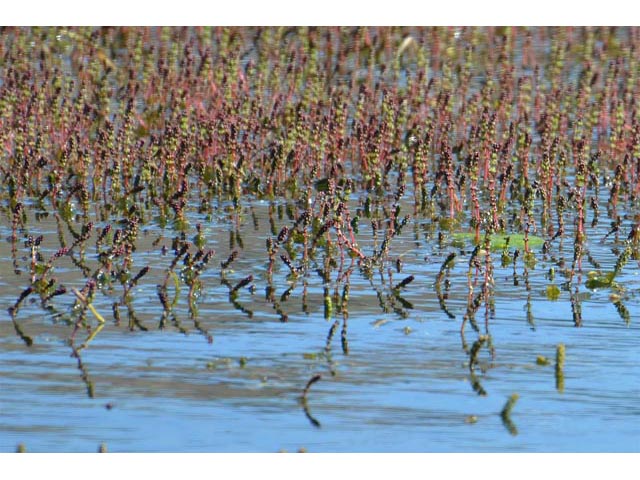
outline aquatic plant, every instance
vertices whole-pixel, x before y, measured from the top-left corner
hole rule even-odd
[[[511,418],[511,414],[513,409],[519,398],[518,394],[514,392],[508,399],[500,413],[501,418],[505,426],[511,435],[517,435],[518,432],[516,427]]]
[[[562,393],[564,390],[564,366],[566,355],[566,349],[564,344],[558,344],[556,350],[555,374],[556,382],[556,388],[558,392]]]
[[[615,310],[627,326],[632,321],[628,299],[638,295],[625,280],[638,269],[640,238],[640,120],[638,115],[637,28],[471,28],[381,27],[3,28],[0,37],[0,216],[7,233],[13,275],[6,307],[18,337],[29,348],[36,340],[29,322],[44,311],[46,321],[69,326],[68,344],[90,398],[97,387],[82,356],[108,327],[143,332],[156,328],[188,334],[195,331],[212,345],[219,310],[231,310],[233,322],[275,321],[284,330],[303,315],[323,322],[319,348],[333,377],[340,365],[331,358],[352,357],[361,347],[352,337],[358,302],[372,299],[382,317],[374,325],[424,314],[416,303],[435,292],[442,318],[459,328],[473,392],[485,396],[484,374],[498,354],[491,333],[506,284],[522,303],[524,328],[540,328],[533,306],[538,298],[570,304],[574,327],[590,321],[584,290],[609,289]],[[564,391],[564,346],[557,345],[556,389]],[[516,432],[509,416],[517,397],[511,396],[501,415],[507,430]],[[308,411],[307,395],[318,374],[309,379],[301,398],[311,424],[320,426]],[[255,209],[266,209],[269,234],[263,236]],[[476,333],[467,345],[466,325]],[[332,349],[339,333],[341,350]]]

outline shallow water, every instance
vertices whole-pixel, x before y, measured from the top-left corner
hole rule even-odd
[[[121,293],[97,295],[93,305],[107,318],[107,324],[82,352],[85,382],[68,342],[73,328],[35,304],[22,305],[16,319],[35,344],[28,348],[16,334],[7,311],[29,280],[11,273],[10,243],[2,241],[0,253],[4,265],[0,279],[0,451],[14,451],[20,442],[33,452],[96,451],[103,442],[110,451],[162,452],[173,451],[201,452],[350,451],[460,452],[519,451],[640,451],[640,381],[637,376],[640,306],[640,275],[637,262],[631,259],[616,281],[626,287],[620,298],[629,315],[624,319],[611,300],[612,289],[589,290],[574,279],[573,291],[561,290],[558,300],[547,299],[545,287],[565,281],[559,273],[552,282],[545,276],[553,262],[539,253],[536,268],[528,270],[521,262],[501,268],[499,253],[493,254],[494,271],[493,313],[481,306],[476,315],[479,333],[467,321],[463,334],[460,327],[467,307],[470,248],[437,244],[424,221],[411,222],[393,242],[390,259],[402,256],[404,268],[393,274],[393,283],[414,274],[398,299],[389,287],[386,269],[369,280],[356,268],[352,273],[347,327],[348,355],[341,349],[342,316],[336,307],[330,320],[323,317],[324,280],[312,269],[298,281],[288,300],[279,298],[290,285],[287,267],[278,261],[274,275],[275,296],[289,320],[285,324],[265,296],[267,260],[265,241],[270,234],[268,202],[253,201],[243,204],[237,217],[232,211],[209,221],[194,215],[191,221],[204,221],[207,246],[217,253],[203,277],[205,287],[198,303],[199,328],[213,336],[212,344],[189,317],[186,301],[181,297],[175,311],[187,334],[174,327],[158,330],[161,308],[155,292],[172,257],[159,255],[162,244],[170,247],[173,232],[145,225],[135,257],[137,269],[149,263],[151,271],[134,291],[132,306],[147,331],[128,331],[126,319],[116,326],[111,317],[111,304]],[[231,252],[230,232],[238,230],[244,247],[226,275],[231,286],[251,273],[255,289],[241,288],[233,305],[227,287],[221,283],[219,263]],[[605,225],[591,230],[589,252],[605,271],[615,264],[614,239],[601,240],[608,230]],[[433,283],[448,253],[457,252],[444,305],[450,315],[442,309]],[[42,250],[49,256],[56,248],[56,223],[49,218],[30,224],[30,234],[45,234]],[[481,333],[490,333],[493,350],[482,347],[472,372],[469,367],[470,349]],[[69,286],[81,287],[83,283],[73,266],[62,261],[56,275]],[[557,387],[554,363],[557,344],[565,344],[564,389]],[[512,393],[520,396],[507,420],[499,414]],[[308,388],[306,407],[300,399],[308,380],[317,373],[323,377]],[[576,329],[571,297],[581,305],[581,326]],[[340,322],[327,351],[327,336],[334,319]],[[372,231],[363,220],[359,236],[369,238]],[[54,302],[63,314],[70,294]],[[272,215],[278,229],[292,221]],[[537,365],[537,356],[547,357],[549,365]],[[571,243],[569,236],[564,250],[569,261]],[[93,387],[94,399],[86,395],[89,383]],[[583,277],[590,268],[585,258]],[[3,239],[11,230],[2,226]]]
[[[98,50],[78,40],[92,32],[61,31],[46,49],[17,48],[14,61],[24,56],[29,68],[8,82],[0,75],[0,86],[21,85],[2,103],[4,162],[25,169],[23,180],[36,182],[39,201],[14,192],[11,172],[3,167],[3,200],[0,206],[0,452],[12,452],[21,444],[30,452],[95,452],[102,444],[111,452],[266,452],[306,450],[312,452],[549,452],[640,451],[640,382],[637,371],[640,342],[640,247],[615,278],[617,287],[586,288],[589,271],[612,272],[627,237],[640,218],[637,190],[628,185],[610,204],[617,166],[632,181],[638,181],[635,107],[637,30],[542,29],[505,32],[470,29],[379,31],[375,40],[349,44],[350,33],[333,34],[331,53],[313,46],[321,72],[294,62],[314,40],[297,31],[205,33],[198,30],[97,32]],[[56,159],[69,149],[78,160],[103,158],[102,121],[78,123],[79,146],[50,134],[49,114],[27,114],[93,97],[77,79],[104,76],[104,110],[120,133],[137,124],[135,136],[108,154],[144,160],[173,150],[173,114],[183,113],[173,94],[191,85],[201,92],[186,100],[198,104],[195,121],[178,122],[186,145],[226,145],[214,153],[192,152],[206,161],[183,164],[176,176],[143,180],[163,170],[140,164],[126,176],[128,193],[107,194],[120,174],[106,164],[85,173],[107,177],[88,189],[99,198],[87,219],[77,204],[68,226],[52,203],[81,198],[68,177],[25,161],[11,143],[21,138]],[[531,200],[537,236],[547,241],[558,229],[558,214],[565,220],[565,235],[551,242],[548,254],[534,246],[536,265],[524,264],[523,255],[502,265],[501,251],[492,252],[493,280],[475,315],[467,319],[468,308],[485,283],[482,268],[470,267],[473,245],[455,240],[442,174],[445,132],[450,135],[455,177],[465,202],[471,202],[468,154],[491,151],[488,140],[503,143],[512,126],[516,134],[501,155],[495,180],[507,187],[500,215],[510,233],[524,233],[526,195],[551,195],[550,225],[542,225],[542,199]],[[295,279],[279,256],[284,252],[299,266],[302,247],[294,242],[276,252],[272,283],[266,243],[304,211],[296,202],[242,197],[239,206],[221,199],[238,180],[243,191],[269,197],[271,182],[284,182],[276,195],[305,196],[283,180],[290,175],[317,200],[338,165],[337,198],[354,184],[347,211],[360,219],[357,242],[369,260],[380,246],[397,199],[410,221],[390,242],[389,257],[366,274],[348,254],[341,261],[332,229],[333,250],[322,245],[312,251],[308,268]],[[123,229],[125,213],[142,216],[130,274],[149,268],[126,302],[119,281],[98,290],[91,304],[107,321],[101,328],[91,313],[76,332],[73,288],[81,289],[100,267],[96,237],[107,224]],[[90,220],[96,225],[89,239],[55,262],[55,283],[68,289],[44,308],[35,294],[22,303],[13,323],[9,310],[30,283],[28,236],[44,235],[39,250],[46,261]],[[216,253],[200,277],[203,283],[194,308],[188,304],[182,257],[172,278],[166,273],[174,257],[172,242],[181,232],[192,243],[201,223],[205,249]],[[424,211],[415,212],[410,167],[419,165],[412,139],[425,128],[426,155]],[[295,171],[249,172],[282,156],[275,151],[293,141],[298,146],[317,138],[321,148],[304,149]],[[601,119],[591,127],[593,177],[577,181],[579,138],[585,135],[581,108]],[[345,137],[363,135],[368,144],[355,142],[331,162],[325,145],[334,137],[336,107],[345,101]],[[582,262],[569,282],[574,246],[577,196],[585,183],[586,239]],[[543,130],[550,127],[560,149],[549,158],[565,161],[551,187],[543,179]],[[425,78],[416,52],[381,51],[383,34],[425,44]],[[215,83],[207,73],[182,86],[193,66],[188,54],[211,49]],[[361,162],[381,145],[389,147],[388,168],[378,184]],[[361,98],[392,103],[362,110],[374,128],[363,134],[355,121]],[[483,231],[487,229],[491,201],[486,177],[478,184]],[[225,151],[230,139],[243,142],[256,136],[236,164]],[[184,199],[187,226],[172,228],[173,199]],[[315,220],[326,222],[341,206],[312,203]],[[404,139],[395,154],[384,137],[396,121]],[[174,317],[164,318],[157,287],[165,282]],[[25,204],[25,228],[11,228],[15,201]],[[303,136],[289,135],[288,115],[299,109]],[[185,134],[187,128],[220,130],[210,141]],[[57,88],[50,66],[64,72],[67,89],[58,97]],[[464,205],[457,219],[459,228],[470,226],[472,205]],[[482,112],[487,105],[520,99],[512,109]],[[256,126],[245,123],[249,102],[257,101]],[[365,212],[366,194],[379,227],[376,235]],[[217,169],[206,169],[219,162],[224,165],[224,183],[212,182]],[[303,97],[315,88],[319,92],[317,112]],[[189,190],[166,184],[183,175],[190,181]],[[273,33],[286,36],[278,50],[268,50]],[[155,61],[171,66],[171,75],[151,72]],[[131,100],[141,115],[131,125],[126,100]],[[388,95],[388,89],[422,91],[412,104],[412,94]],[[134,39],[154,42],[155,50],[133,48]],[[494,112],[496,131],[478,136]],[[524,131],[531,135],[533,149],[518,148]],[[437,283],[438,275],[450,253],[456,260]],[[7,30],[7,47],[20,40],[19,30]],[[346,284],[350,287],[347,315],[340,310]],[[213,88],[233,100],[221,109]],[[556,353],[564,345],[564,367],[556,369]],[[226,270],[220,266],[234,250],[239,256]],[[509,179],[528,171],[532,185]],[[345,41],[345,64],[334,56]],[[224,45],[239,33],[239,44],[229,50]],[[620,219],[619,232],[608,235],[613,220]],[[237,178],[229,173],[243,164],[248,168]],[[404,106],[424,113],[405,118]],[[518,396],[509,413],[503,409],[513,394]],[[133,59],[145,55],[149,73]],[[47,68],[38,57],[54,51]],[[155,134],[168,149],[155,151]],[[371,88],[373,96],[360,95],[358,86]],[[534,58],[523,58],[529,40]],[[518,167],[508,175],[507,157]],[[131,151],[134,140],[145,146]],[[320,216],[325,205],[335,210]],[[136,71],[144,78],[131,82]]]

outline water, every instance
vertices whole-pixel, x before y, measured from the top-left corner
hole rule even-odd
[[[415,279],[396,296],[389,286],[387,270],[374,273],[369,281],[356,267],[350,276],[349,312],[346,331],[348,355],[341,346],[343,320],[337,305],[330,320],[324,319],[324,282],[313,269],[298,280],[288,300],[280,298],[291,283],[287,267],[278,261],[274,274],[275,298],[289,319],[285,324],[265,295],[267,263],[265,241],[272,220],[278,229],[291,221],[270,213],[267,202],[254,201],[243,204],[239,214],[222,213],[205,226],[206,247],[216,249],[216,256],[202,278],[205,285],[197,306],[200,331],[189,317],[185,286],[175,311],[187,335],[172,326],[164,330],[157,329],[162,311],[155,290],[172,258],[159,253],[162,244],[170,247],[173,231],[143,226],[135,266],[152,265],[150,273],[134,290],[132,306],[147,331],[128,331],[124,306],[120,325],[114,324],[110,305],[122,294],[117,288],[109,295],[97,294],[94,306],[108,321],[80,356],[87,376],[84,381],[68,342],[73,329],[58,317],[27,301],[16,316],[21,327],[35,342],[30,348],[17,336],[7,311],[29,280],[11,273],[10,244],[3,241],[0,253],[3,259],[0,328],[0,451],[14,451],[20,442],[33,452],[93,452],[103,443],[113,452],[203,452],[350,451],[419,452],[602,451],[623,452],[640,450],[640,382],[637,371],[640,278],[636,260],[631,260],[616,280],[626,288],[620,299],[629,315],[624,318],[611,300],[612,289],[587,290],[582,283],[551,301],[545,294],[549,283],[563,286],[560,274],[552,281],[545,275],[553,263],[539,253],[536,268],[527,270],[521,261],[502,268],[499,253],[493,253],[494,270],[493,313],[482,305],[476,315],[478,334],[467,321],[463,334],[460,329],[467,306],[470,249],[436,244],[426,222],[411,222],[393,242],[391,258],[402,257],[403,271],[393,273],[393,285],[412,274]],[[219,263],[231,253],[230,232],[238,231],[244,247],[226,275],[231,286],[252,273],[254,289],[240,288],[235,305],[229,299],[229,288],[221,283]],[[615,264],[612,238],[600,243],[608,228],[597,227],[588,249],[605,271]],[[32,234],[44,233],[42,250],[45,258],[56,250],[56,225],[51,217],[30,224]],[[457,261],[447,276],[445,306],[452,318],[442,309],[433,283],[448,253],[457,252]],[[82,287],[77,271],[66,258],[55,273],[69,286]],[[557,387],[554,363],[557,344],[565,344],[564,389]],[[480,335],[489,332],[493,349],[482,347],[471,371],[469,351]],[[363,220],[360,227],[361,247],[369,252],[371,231]],[[520,396],[507,420],[499,414],[512,393]],[[54,303],[63,315],[72,301],[70,292]],[[309,379],[318,373],[322,378],[309,387],[305,404],[300,398]],[[572,299],[581,306],[581,327],[576,329]],[[327,336],[335,319],[339,323],[327,351]],[[548,366],[535,363],[539,355],[549,359]],[[88,264],[92,262],[92,240],[87,249]],[[331,294],[336,286],[335,271],[330,283]],[[88,335],[80,330],[76,346]],[[95,398],[86,394],[90,383]],[[3,239],[11,232],[3,227]]]

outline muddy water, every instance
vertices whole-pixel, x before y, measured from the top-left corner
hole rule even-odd
[[[109,451],[252,452],[297,451],[455,451],[640,451],[640,382],[637,372],[639,346],[640,280],[638,261],[631,260],[616,280],[625,290],[588,290],[584,285],[589,266],[585,259],[581,281],[552,300],[546,294],[549,284],[561,286],[565,278],[547,274],[563,250],[554,249],[555,261],[538,253],[535,268],[527,268],[521,261],[502,267],[499,252],[492,254],[495,270],[491,309],[482,305],[475,317],[478,332],[469,321],[461,332],[469,294],[469,261],[472,247],[438,241],[433,226],[422,220],[411,222],[393,242],[391,260],[401,257],[403,266],[398,273],[393,262],[368,278],[355,268],[351,275],[347,329],[338,308],[325,320],[323,279],[312,269],[297,281],[288,299],[281,296],[292,285],[286,265],[278,263],[274,272],[275,296],[288,319],[285,323],[265,296],[267,263],[265,241],[272,221],[278,230],[292,221],[269,212],[267,202],[247,202],[236,212],[223,212],[209,220],[194,214],[189,220],[203,223],[207,246],[217,251],[211,267],[203,274],[204,288],[198,303],[197,325],[190,317],[184,291],[174,308],[181,327],[158,328],[162,310],[155,290],[172,258],[159,252],[163,244],[170,248],[173,231],[144,226],[134,259],[137,266],[151,265],[151,272],[134,290],[132,307],[147,331],[129,331],[126,320],[115,323],[110,309],[121,292],[100,292],[93,304],[108,322],[82,352],[82,371],[68,343],[73,328],[62,320],[72,301],[70,293],[54,301],[54,312],[27,301],[16,318],[35,344],[28,348],[16,333],[7,311],[28,283],[27,274],[13,275],[9,226],[1,226],[0,327],[0,451],[14,451],[21,442],[30,452],[92,451],[104,442]],[[590,231],[589,252],[604,271],[614,268],[616,244],[604,225]],[[50,217],[29,223],[30,234],[44,234],[42,250],[46,257],[58,248],[56,222]],[[232,304],[228,287],[221,282],[220,264],[234,248],[240,253],[225,277],[232,286],[251,273],[253,288],[242,288]],[[68,287],[81,287],[85,282],[67,258],[55,272]],[[434,282],[444,260],[451,251],[458,255],[437,296]],[[562,379],[555,374],[556,348],[564,343],[566,354]],[[393,285],[412,274],[414,280],[397,295],[390,286],[388,268],[393,266]],[[361,222],[362,249],[372,249],[370,225]],[[515,393],[519,398],[509,415],[500,415],[509,397]],[[310,386],[304,403],[300,398],[307,381],[318,373],[322,378]],[[474,344],[488,334],[473,363],[469,365]],[[572,244],[568,235],[564,254],[570,264]],[[326,339],[335,320],[339,323],[329,344]]]

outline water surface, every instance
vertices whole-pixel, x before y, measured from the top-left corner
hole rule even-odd
[[[394,240],[394,252],[401,252],[405,264],[401,273],[394,273],[394,282],[413,274],[416,279],[402,290],[400,304],[379,272],[369,280],[356,269],[351,275],[346,355],[341,344],[342,316],[336,311],[329,320],[324,318],[322,277],[312,271],[298,280],[291,296],[279,304],[289,317],[285,324],[265,296],[265,239],[270,235],[267,202],[244,205],[240,231],[245,247],[226,275],[233,283],[252,273],[255,289],[243,288],[232,305],[217,266],[203,276],[205,287],[198,304],[200,328],[213,336],[212,344],[190,319],[184,298],[175,310],[188,334],[172,327],[159,331],[160,310],[155,288],[170,260],[149,245],[161,235],[171,238],[168,233],[149,226],[138,250],[137,265],[152,264],[151,277],[135,289],[133,306],[148,331],[134,331],[110,321],[82,353],[82,361],[95,393],[92,399],[68,343],[72,328],[35,304],[24,305],[16,318],[35,343],[30,348],[17,336],[5,308],[0,325],[0,450],[13,451],[20,442],[31,451],[94,451],[104,442],[110,451],[274,452],[279,451],[449,451],[638,451],[640,444],[640,382],[637,369],[640,276],[636,267],[625,269],[619,280],[627,286],[623,301],[630,317],[625,321],[610,299],[610,289],[592,291],[581,286],[577,293],[581,306],[581,326],[576,329],[571,302],[572,291],[562,290],[557,301],[546,298],[548,264],[540,261],[532,271],[519,262],[502,268],[496,253],[494,309],[486,318],[484,306],[477,312],[478,334],[467,321],[463,335],[460,328],[466,309],[470,249],[435,245],[417,222]],[[230,251],[229,232],[237,229],[222,219],[207,228],[207,244],[216,249],[216,259],[225,259]],[[458,258],[448,276],[447,314],[441,307],[433,283],[447,253],[456,251]],[[2,276],[2,303],[11,306],[23,287],[22,278],[5,271]],[[608,269],[616,262],[609,243],[591,242],[591,253]],[[564,389],[558,389],[554,366],[557,344],[565,344]],[[471,373],[469,348],[487,330],[494,349],[482,348]],[[275,271],[276,299],[291,285],[286,265],[280,264]],[[507,425],[499,413],[512,393],[520,395]],[[112,297],[98,294],[94,303],[97,311],[110,312]],[[307,382],[315,373],[322,376],[307,392],[306,411],[300,398]],[[56,228],[45,219],[36,225],[46,235]],[[334,319],[340,323],[327,350],[327,336]],[[549,365],[537,365],[538,355],[549,359]],[[7,242],[1,253],[8,262]],[[303,301],[302,286],[307,282],[307,294]],[[527,314],[526,298],[532,298]]]

